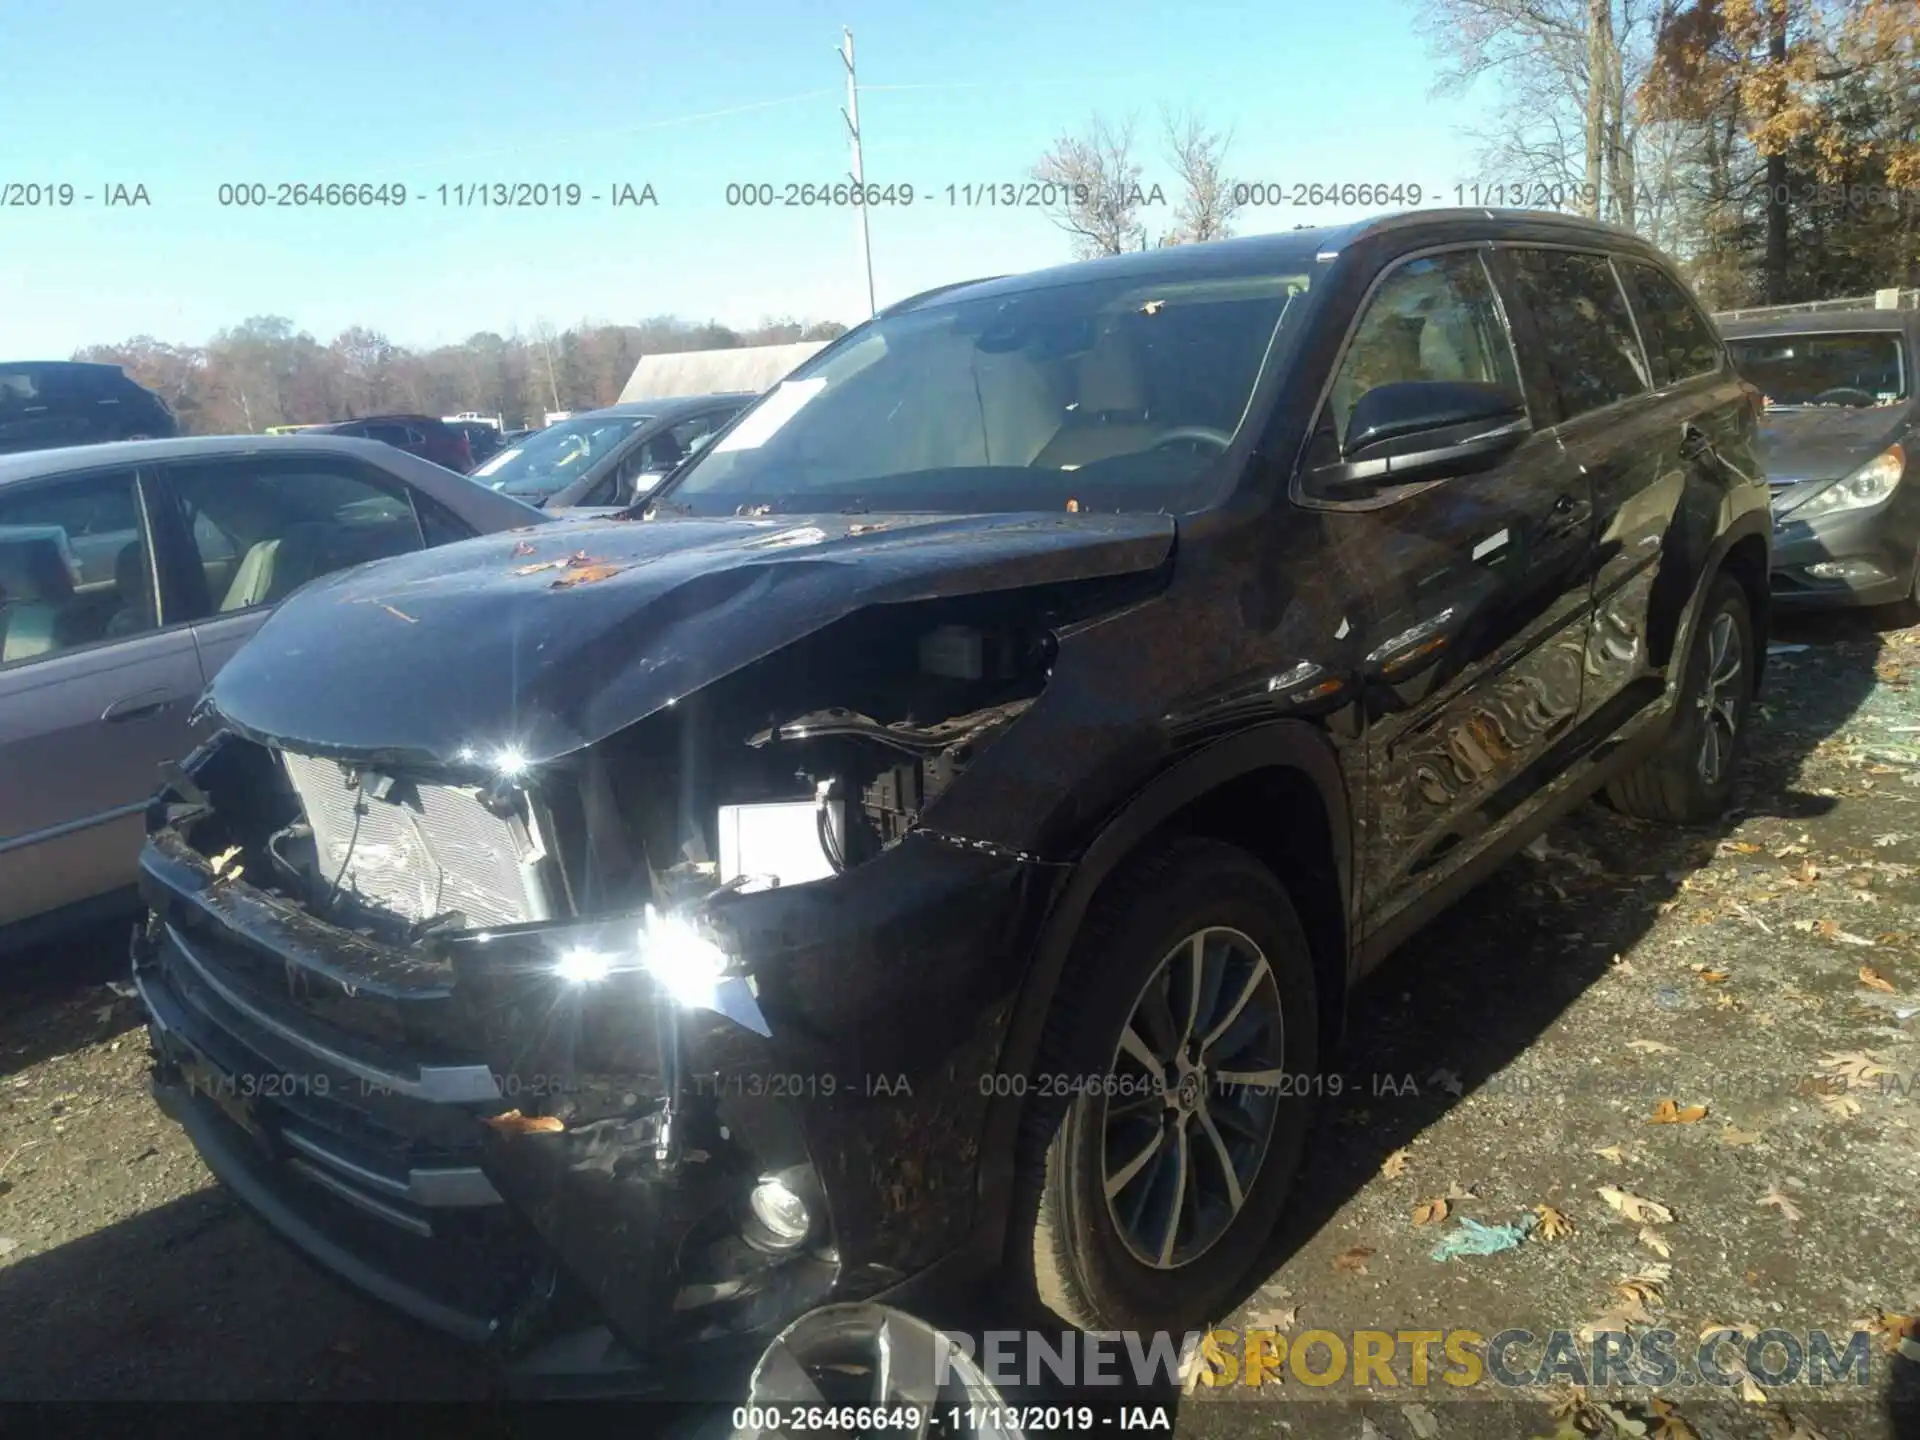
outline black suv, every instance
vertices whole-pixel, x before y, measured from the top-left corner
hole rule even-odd
[[[132,381],[117,365],[79,362],[40,361],[34,362],[0,362],[0,454],[122,440],[174,437],[178,433],[177,420],[161,398]]]
[[[1754,445],[1758,401],[1667,260],[1625,231],[1551,215],[1444,210],[1117,257],[916,296],[845,335],[735,419],[634,515],[446,546],[321,579],[282,605],[212,687],[222,727],[150,809],[134,974],[151,1012],[158,1094],[219,1173],[293,1243],[392,1303],[462,1335],[506,1337],[532,1367],[764,1335],[824,1298],[915,1294],[1004,1261],[1064,1317],[1095,1330],[1188,1328],[1244,1283],[1301,1163],[1312,1098],[1356,978],[1570,807],[1599,790],[1632,815],[1705,822],[1725,805],[1766,647],[1770,521]]]

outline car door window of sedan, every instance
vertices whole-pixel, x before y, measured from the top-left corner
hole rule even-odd
[[[0,495],[0,664],[15,665],[86,645],[137,635],[156,627],[151,558],[131,471],[81,477]]]
[[[1607,256],[1593,253],[1527,248],[1511,250],[1516,287],[1533,315],[1546,365],[1561,399],[1563,421],[1649,391],[1653,387],[1625,296]]]
[[[1344,435],[1354,406],[1370,389],[1395,382],[1452,381],[1495,385],[1519,395],[1517,367],[1489,277],[1477,252],[1462,251],[1414,259],[1400,266],[1379,285],[1357,325],[1331,389],[1316,446],[1331,447]]]
[[[346,567],[423,548],[425,541],[410,498],[380,485],[355,467],[335,461],[212,461],[170,468],[167,478],[190,526],[205,587],[199,605],[203,613],[233,613],[276,603],[307,581]]]

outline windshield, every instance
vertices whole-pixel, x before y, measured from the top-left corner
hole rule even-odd
[[[1166,279],[1115,277],[944,304],[876,320],[808,364],[763,398],[677,475],[658,503],[665,508],[701,513],[885,510],[950,513],[1062,510],[1153,511],[1193,508],[1200,481],[1242,423],[1257,377],[1290,301],[1310,283],[1303,275]]]
[[[1738,371],[1763,392],[1770,407],[1820,405],[1863,407],[1896,403],[1910,397],[1910,382],[1900,337],[1888,330],[1742,337],[1728,341]]]
[[[556,493],[588,470],[652,417],[640,415],[584,417],[558,423],[527,435],[473,470],[471,476],[511,495],[543,497]]]

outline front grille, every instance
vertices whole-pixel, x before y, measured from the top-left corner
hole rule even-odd
[[[312,828],[323,883],[363,902],[415,922],[459,914],[469,929],[553,918],[542,866],[546,856],[536,836],[520,818],[504,818],[490,811],[472,788],[396,782],[381,799],[349,781],[349,771],[338,762],[281,751],[283,764]]]

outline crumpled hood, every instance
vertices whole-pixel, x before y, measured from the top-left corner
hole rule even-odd
[[[1910,405],[1866,408],[1815,407],[1769,411],[1757,435],[1767,475],[1775,491],[1807,482],[1830,482],[1849,473],[1892,444],[1913,419]]]
[[[577,750],[865,606],[1150,571],[1165,561],[1175,541],[1176,523],[1166,515],[1026,515],[973,516],[877,515],[580,522],[493,535],[370,564],[316,581],[290,597],[220,671],[210,693],[213,709],[240,731],[299,751],[392,764],[462,765],[510,749],[531,765]]]

